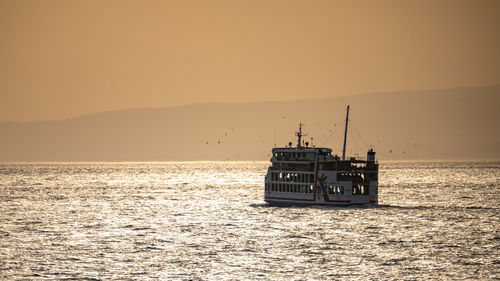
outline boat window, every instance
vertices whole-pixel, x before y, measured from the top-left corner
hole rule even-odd
[[[368,186],[364,186],[363,184],[355,184],[357,185],[353,185],[353,189],[352,194],[355,195],[369,195],[369,190]]]

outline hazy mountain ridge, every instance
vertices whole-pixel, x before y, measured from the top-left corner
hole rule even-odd
[[[294,134],[300,121],[305,123],[306,141],[313,137],[314,145],[332,147],[337,154],[342,140],[346,105],[351,104],[351,133],[348,137],[348,153],[363,155],[370,145],[378,152],[378,159],[500,159],[500,134],[498,128],[500,117],[500,85],[493,86],[438,90],[365,94],[331,99],[240,103],[225,103],[195,104],[177,107],[144,109],[135,109],[98,113],[65,120],[28,122],[24,123],[0,122],[0,161],[157,161],[180,160],[266,160],[274,144],[275,132],[277,145],[282,146],[295,139]]]

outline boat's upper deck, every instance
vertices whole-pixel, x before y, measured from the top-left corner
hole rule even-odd
[[[272,151],[273,155],[270,162],[283,161],[308,161],[315,161],[316,157],[316,153],[318,153],[318,160],[322,162],[323,161],[341,161],[340,157],[336,155],[332,155],[332,149],[328,148],[304,147],[299,148],[295,147],[284,147],[280,148],[274,148]],[[358,163],[366,162],[366,160],[358,157],[352,157],[343,161]]]
[[[273,155],[271,159],[272,164],[271,169],[275,170],[279,170],[283,169],[288,170],[313,170],[315,165],[317,154],[319,166],[329,170],[342,170],[346,171],[361,170],[377,170],[379,164],[373,159],[370,160],[366,159],[361,159],[353,157],[343,160],[338,155],[332,155],[332,150],[329,148],[303,147],[298,148],[296,147],[284,147],[280,148],[274,148],[272,151]],[[374,152],[369,152],[369,154]]]
[[[275,148],[272,150],[273,156],[271,160],[272,162],[277,161],[315,161],[317,152],[320,158],[331,157],[339,157],[331,155],[332,150],[328,148],[317,148],[303,147],[299,148],[295,147],[285,147],[283,148]]]

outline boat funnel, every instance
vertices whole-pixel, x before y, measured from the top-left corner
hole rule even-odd
[[[369,149],[371,150],[368,150],[367,155],[367,161],[371,161],[371,162],[375,161],[375,151],[374,153],[373,149]]]

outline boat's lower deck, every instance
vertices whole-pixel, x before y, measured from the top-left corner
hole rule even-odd
[[[264,202],[265,201],[270,204],[277,205],[317,205],[315,204],[324,205],[344,206],[355,205],[375,205],[378,203],[376,196],[364,195],[359,195],[351,196],[347,195],[341,196],[337,196],[326,193],[308,194],[293,194],[282,192],[269,192],[265,194]]]
[[[375,204],[361,204],[341,203],[327,203],[307,202],[302,202],[285,200],[281,200],[265,199],[264,201],[270,205],[275,206],[306,206],[321,205],[326,206],[341,207],[345,207],[357,205],[362,206],[368,206],[377,205]]]
[[[265,185],[264,200],[269,203],[276,204],[312,204],[335,205],[341,206],[350,205],[376,205],[378,202],[378,181],[373,181],[362,183],[354,183],[351,181],[331,182],[325,181],[322,182],[318,180],[319,184],[315,185],[312,183],[279,182],[267,180]]]

